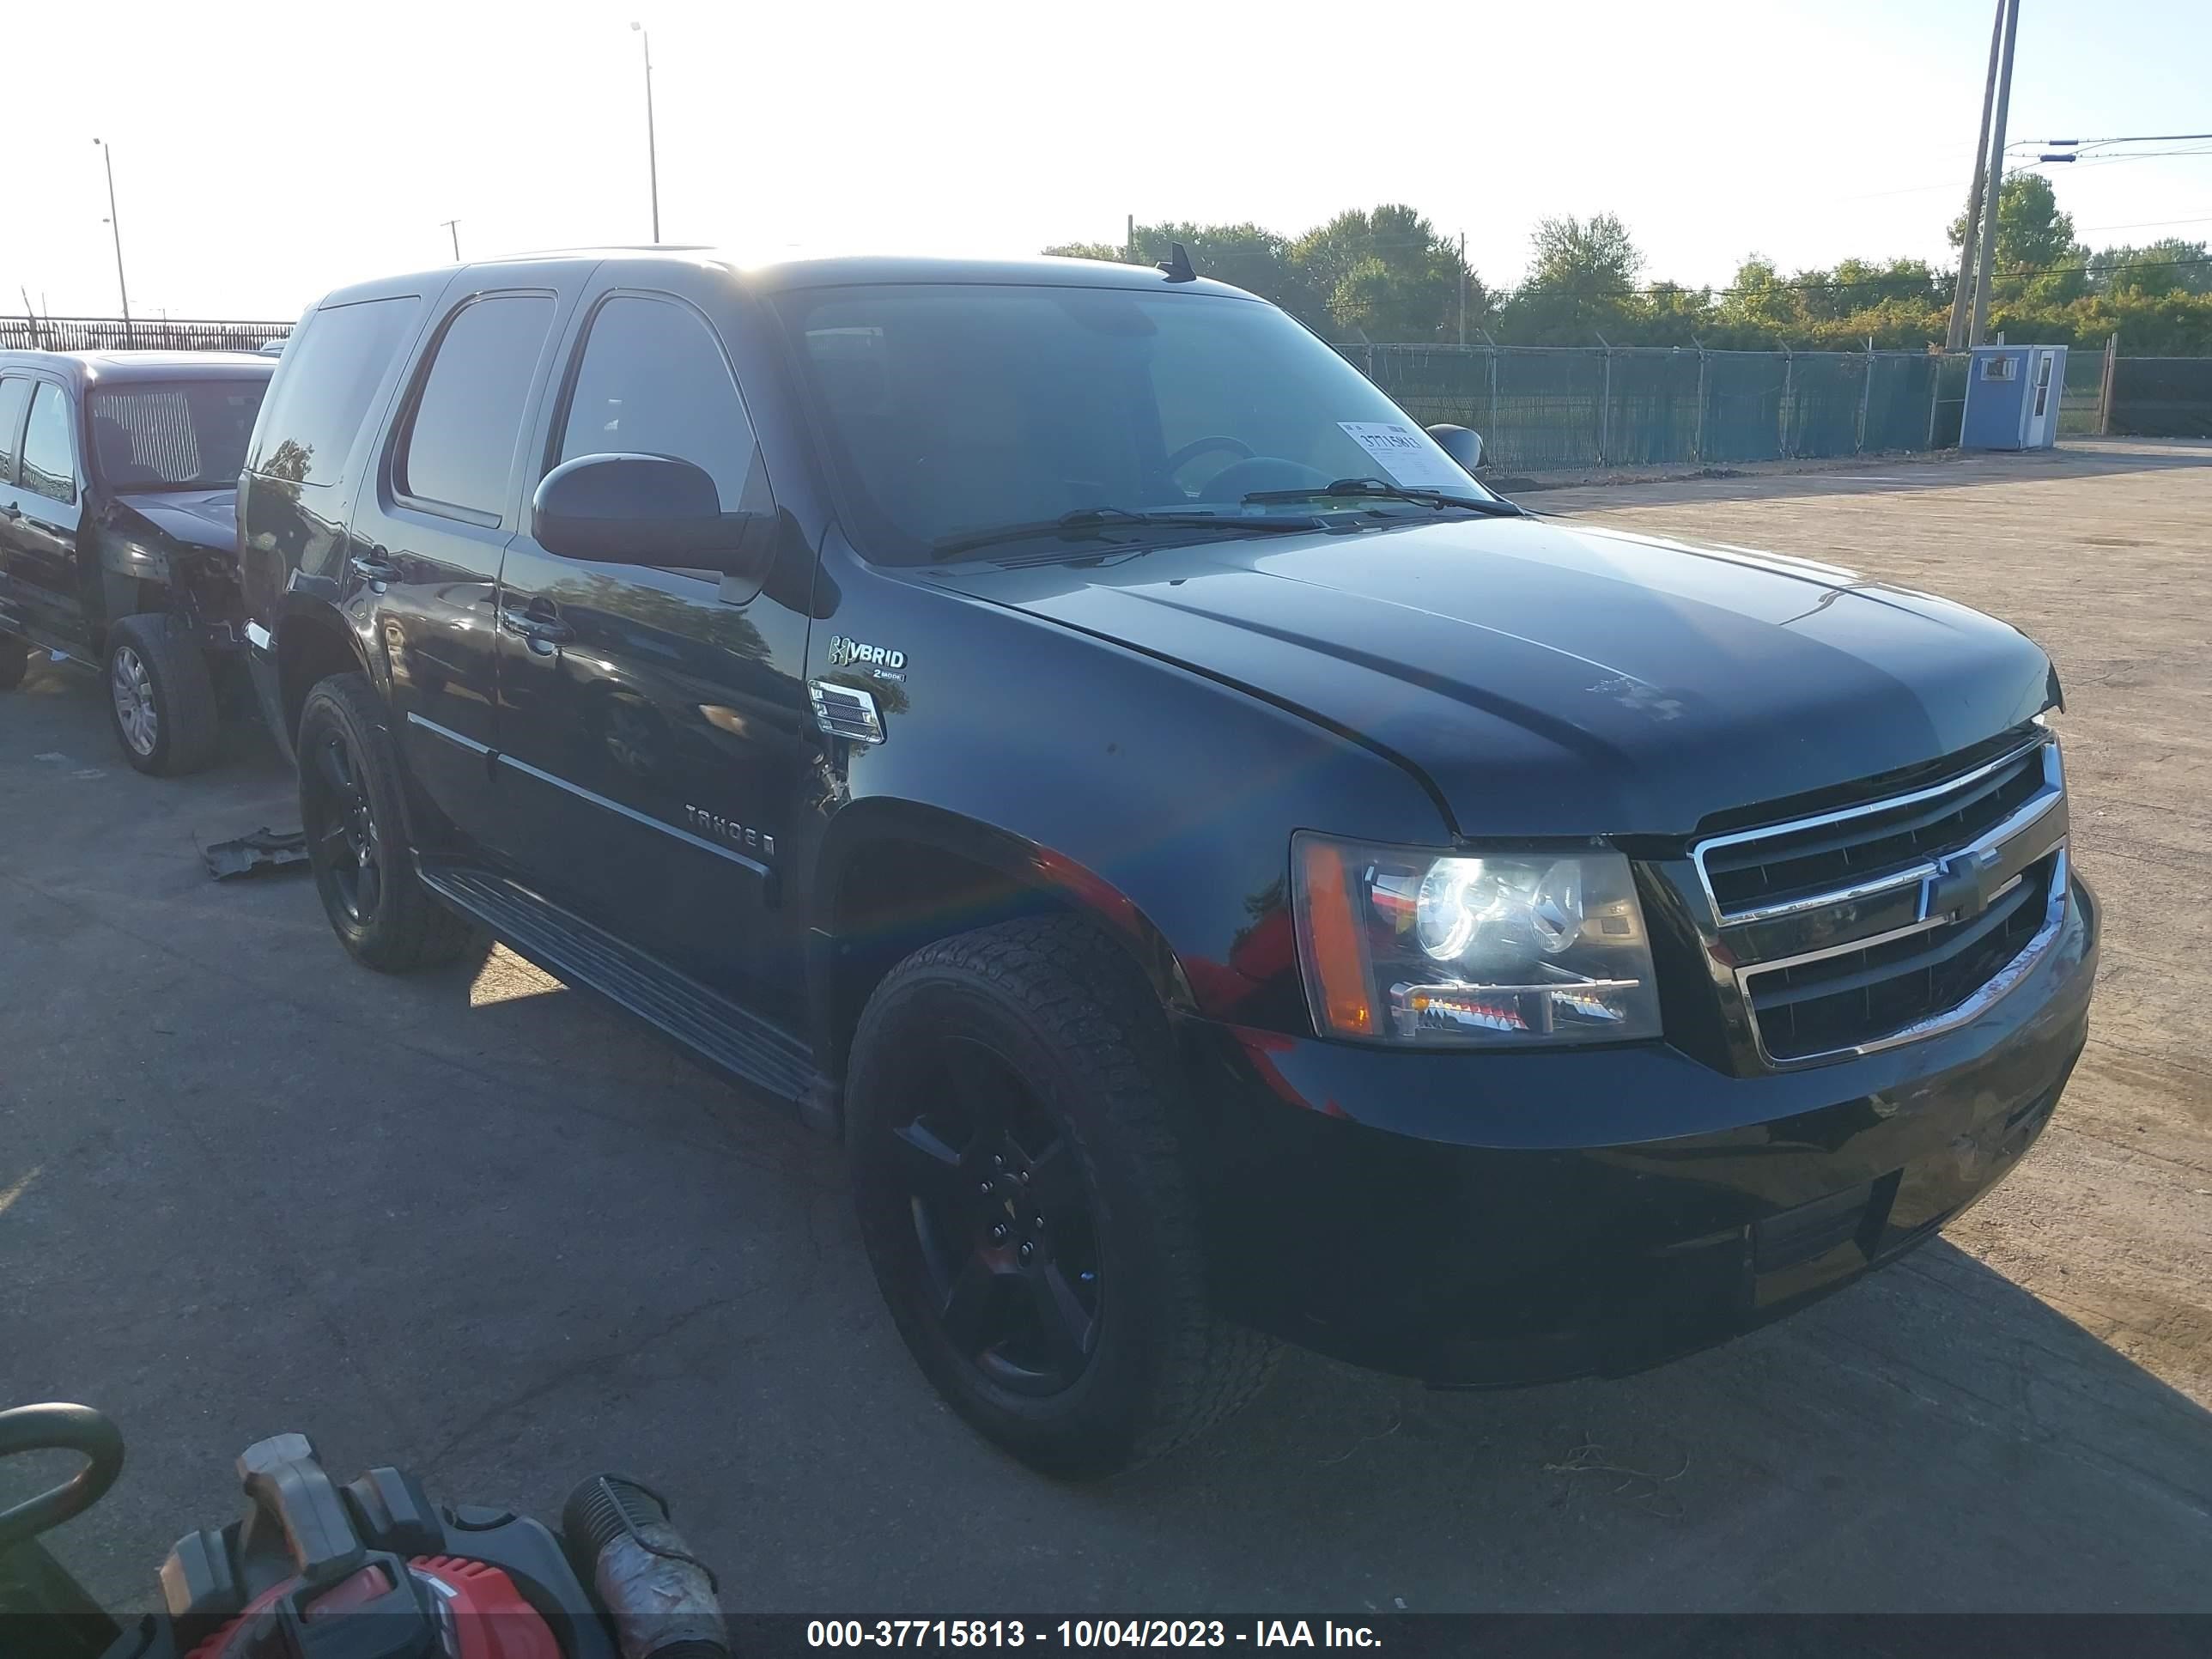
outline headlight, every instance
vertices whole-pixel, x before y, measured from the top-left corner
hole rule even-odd
[[[1316,1028],[1322,1034],[1433,1047],[1644,1040],[1660,1035],[1660,1018],[1649,942],[1626,859],[1612,852],[1443,854],[1351,842],[1302,831],[1293,841],[1296,919],[1304,986]]]

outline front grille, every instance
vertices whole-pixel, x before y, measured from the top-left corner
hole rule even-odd
[[[1760,832],[1710,844],[1703,863],[1711,893],[1726,920],[1739,921],[1819,900],[1820,896],[1927,868],[1934,856],[1966,847],[2026,805],[2045,785],[2040,744],[1995,763],[1980,775],[1869,808],[1832,822],[1816,821],[1786,833]]]
[[[1856,1047],[1873,1038],[1909,1029],[1966,1002],[2023,951],[2045,921],[2053,871],[2060,855],[2053,854],[2024,873],[1981,915],[1748,978],[1747,999],[1770,1057],[1786,1061]]]
[[[1711,953],[1733,969],[1754,1045],[1766,1064],[1787,1066],[1929,1036],[1973,1017],[2019,978],[2025,961],[2052,936],[2066,896],[2066,804],[2056,741],[2040,733],[2005,753],[1965,757],[1949,777],[1899,794],[1705,840],[1692,853],[1712,910]]]

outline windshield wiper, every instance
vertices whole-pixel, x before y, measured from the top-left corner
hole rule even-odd
[[[1347,497],[1405,501],[1438,508],[1457,507],[1495,517],[1529,516],[1523,508],[1500,498],[1474,498],[1432,489],[1404,487],[1371,477],[1340,478],[1322,488],[1253,492],[1242,497],[1243,504],[1250,505]]]
[[[1066,541],[1093,538],[1109,530],[1200,529],[1240,534],[1258,532],[1311,532],[1316,521],[1306,516],[1273,518],[1174,511],[1140,512],[1117,507],[1078,508],[1055,519],[1018,523],[940,538],[931,544],[934,554],[948,556],[1016,541],[1055,537]]]

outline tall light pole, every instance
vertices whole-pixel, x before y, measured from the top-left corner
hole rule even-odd
[[[2000,76],[1998,84],[1983,205],[1984,217],[1978,267],[1967,341],[1969,346],[1978,346],[1983,341],[1994,270],[2009,95],[2019,20],[2020,0],[2008,0]]]
[[[660,240],[657,179],[657,143],[654,124],[649,34],[640,22],[632,21],[630,27],[640,34],[643,49],[644,75],[648,135],[648,160],[651,195],[653,241],[657,245]]]
[[[103,151],[111,211],[107,220],[112,234],[124,324],[126,341],[132,337],[132,328],[116,209],[111,149],[96,137],[92,142]]]

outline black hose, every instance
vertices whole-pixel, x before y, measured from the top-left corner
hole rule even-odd
[[[82,1405],[48,1403],[0,1412],[0,1457],[41,1449],[79,1451],[89,1460],[86,1467],[62,1486],[0,1513],[0,1552],[64,1522],[88,1508],[106,1493],[121,1471],[125,1446],[120,1433],[104,1414]]]

